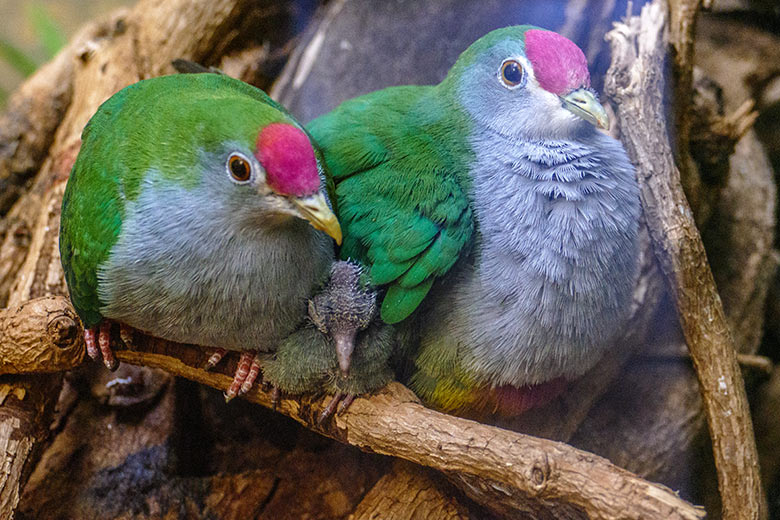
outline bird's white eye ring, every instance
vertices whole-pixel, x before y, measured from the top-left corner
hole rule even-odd
[[[499,78],[507,88],[515,88],[523,82],[524,76],[524,72],[521,63],[513,59],[506,59],[501,65],[499,71]]]
[[[250,181],[252,173],[251,163],[242,155],[237,153],[234,153],[229,156],[227,163],[227,170],[233,180],[239,183],[246,183]]]

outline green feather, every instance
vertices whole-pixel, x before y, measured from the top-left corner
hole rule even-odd
[[[356,346],[352,356],[349,375],[345,377],[341,375],[334,345],[328,337],[308,323],[283,341],[274,356],[262,361],[263,379],[283,391],[292,394],[324,391],[331,394],[361,395],[376,390],[392,380],[392,372],[389,367],[388,360],[395,346],[395,338],[393,329],[385,324],[373,323],[364,331],[358,333]]]
[[[389,286],[381,307],[380,313],[382,320],[389,324],[394,324],[403,320],[416,309],[423,300],[429,291],[435,279],[431,277],[425,280],[421,283],[407,288],[399,284],[394,284]]]
[[[342,258],[353,258],[367,266],[374,284],[387,286],[387,292],[381,307],[381,318],[389,324],[404,320],[419,306],[435,281],[446,275],[456,262],[466,253],[474,235],[474,224],[468,198],[470,183],[466,169],[473,157],[466,139],[469,129],[468,120],[458,103],[439,87],[406,86],[389,88],[348,101],[332,112],[311,122],[307,127],[321,148],[334,185],[339,218],[345,238],[341,251]]]

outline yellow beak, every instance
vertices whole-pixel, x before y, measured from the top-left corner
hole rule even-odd
[[[596,98],[595,94],[586,88],[579,88],[564,96],[560,96],[563,107],[585,120],[598,127],[605,129],[609,129],[609,119],[605,110]]]
[[[322,193],[317,194],[302,198],[290,198],[291,202],[297,207],[302,217],[309,221],[313,228],[323,231],[334,239],[339,246],[342,242],[342,232],[338,221],[335,215],[329,207]]]

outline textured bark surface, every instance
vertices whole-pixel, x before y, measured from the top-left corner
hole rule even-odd
[[[0,518],[13,518],[25,483],[43,449],[49,433],[48,429],[62,378],[61,373],[53,376],[45,375],[34,375],[6,377],[0,383],[0,451],[3,455],[0,477]]]
[[[680,182],[680,173],[674,163],[665,123],[653,107],[664,105],[663,57],[665,53],[666,6],[657,1],[643,8],[641,19],[634,19],[627,25],[619,25],[609,36],[613,51],[613,63],[606,88],[619,105],[618,116],[627,150],[638,170],[643,205],[655,253],[668,284],[699,379],[712,440],[723,509],[722,518],[763,518],[767,512],[760,479],[754,434],[744,384],[736,357],[736,351],[703,246]],[[672,34],[676,22],[672,21]]]
[[[440,477],[427,470],[405,462],[397,462],[389,472],[379,480],[358,505],[353,514],[353,520],[375,520],[385,518],[392,518],[398,520],[412,520],[424,518],[447,520],[490,520],[481,512],[472,511],[454,498],[458,491]]]
[[[25,182],[36,173],[49,148],[59,121],[69,103],[72,93],[73,55],[72,46],[61,53],[51,62],[42,67],[15,92],[6,105],[4,112],[0,117],[0,216],[4,215],[22,192]]]
[[[329,398],[282,399],[276,409],[312,430],[370,452],[398,457],[452,474],[462,475],[469,484],[468,495],[496,513],[510,515],[512,511],[547,512],[551,517],[567,517],[574,512],[602,519],[695,518],[703,517],[703,511],[688,504],[667,488],[641,479],[601,458],[561,443],[519,434],[433,411],[422,406],[411,392],[401,385],[393,382],[383,391],[369,399],[357,399],[345,413],[324,424],[318,424],[318,417]],[[170,373],[219,389],[228,388],[236,359],[209,372],[196,367],[202,366],[210,353],[200,348],[176,344],[135,334],[133,350],[118,350],[115,355],[123,362],[162,369]],[[271,393],[255,388],[245,397],[248,401],[268,407],[273,407]],[[60,297],[60,305],[66,309],[70,304]]]
[[[81,332],[78,318],[72,309],[62,307],[60,299],[55,297],[43,297],[27,301],[23,304],[0,310],[0,374],[49,373],[64,371],[79,365],[83,361],[85,354],[80,338]],[[40,338],[31,338],[26,336],[32,329],[47,330],[46,336]]]

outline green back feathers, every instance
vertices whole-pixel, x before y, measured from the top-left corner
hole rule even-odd
[[[397,323],[410,315],[425,297],[435,280],[445,275],[460,257],[471,240],[474,228],[468,193],[470,186],[467,169],[472,159],[466,137],[469,131],[467,119],[455,102],[436,87],[407,86],[390,88],[348,101],[332,112],[311,122],[308,127],[321,149],[334,182],[339,218],[345,237],[341,252],[342,259],[355,259],[368,266],[372,282],[388,287],[381,309],[382,319],[388,323]]]
[[[259,129],[267,124],[282,121],[296,124],[285,110],[260,90],[227,76],[215,74],[185,74],[150,79],[126,87],[103,104],[84,129],[81,150],[72,170],[63,200],[60,236],[62,262],[74,306],[88,328],[102,320],[97,292],[99,266],[106,260],[121,231],[125,203],[139,196],[142,180],[152,169],[164,178],[186,187],[197,185],[201,177],[199,162],[201,153],[217,152],[228,140],[242,144],[253,150]]]

